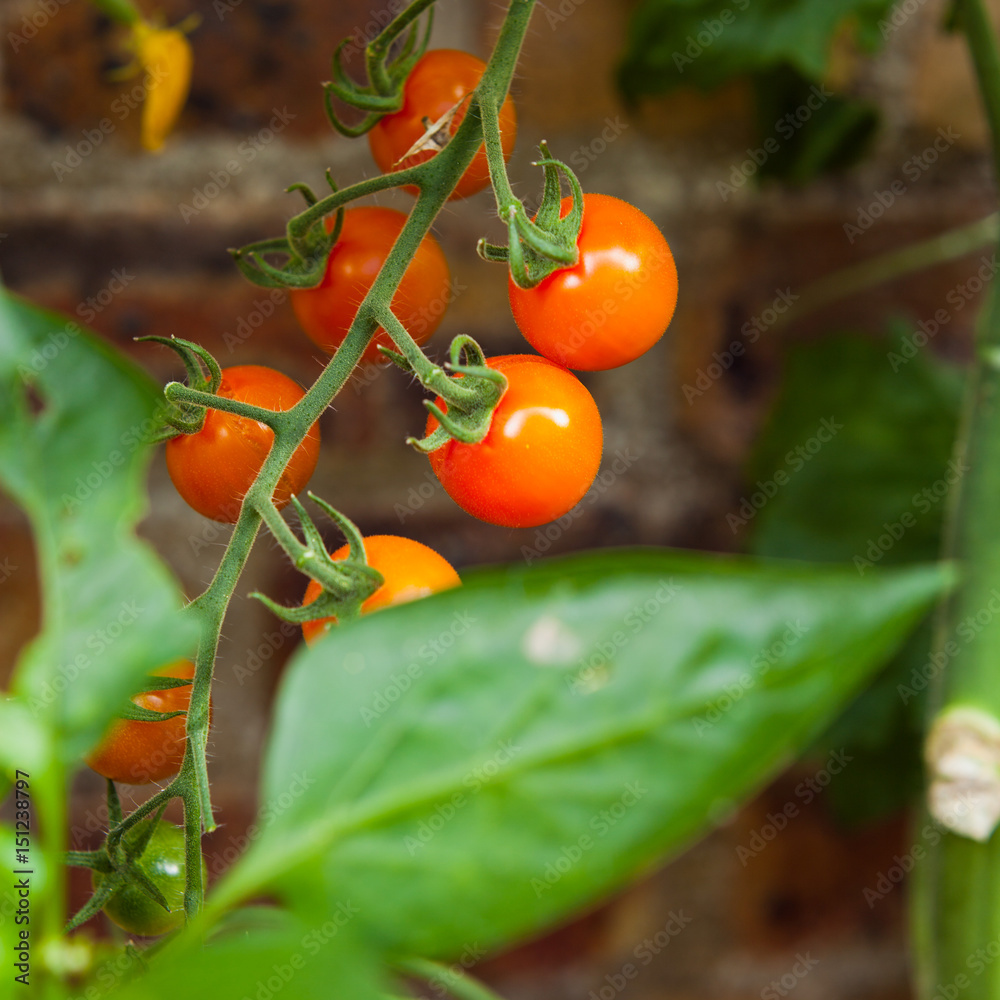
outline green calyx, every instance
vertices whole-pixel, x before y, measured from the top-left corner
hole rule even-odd
[[[293,496],[291,501],[299,517],[306,544],[301,543],[278,515],[283,528],[273,532],[297,568],[319,583],[324,591],[307,606],[291,607],[280,605],[261,593],[253,592],[250,596],[260,601],[282,620],[296,624],[332,616],[342,621],[357,617],[362,603],[383,584],[384,579],[380,573],[368,565],[363,539],[357,527],[349,519],[312,492],[307,495],[337,524],[348,541],[350,555],[344,560],[331,559],[319,530],[299,500]],[[270,528],[271,519],[266,517]]]
[[[155,813],[133,826],[112,845],[110,840],[97,850],[84,852],[68,851],[64,859],[69,866],[90,868],[95,876],[95,891],[86,904],[71,918],[66,927],[68,932],[83,924],[106,906],[109,900],[123,890],[137,891],[148,897],[169,913],[169,906],[161,891],[140,866],[140,860],[157,831],[160,820],[166,807],[165,803]],[[114,803],[115,808],[110,808],[112,823],[121,819],[121,809],[113,783],[109,781],[109,808]]]
[[[188,387],[197,392],[215,394],[221,383],[221,368],[209,352],[198,344],[176,337],[144,336],[135,339],[141,342],[151,341],[162,344],[172,349],[181,357],[186,369]],[[161,425],[150,437],[150,444],[176,437],[178,433],[190,434],[199,432],[204,424],[205,406],[189,400],[172,399],[170,393],[165,391],[166,400]],[[168,388],[179,383],[169,383]]]
[[[434,0],[418,0],[387,25],[365,48],[365,67],[369,83],[363,86],[348,77],[343,68],[342,59],[346,48],[358,45],[353,38],[346,38],[337,48],[332,59],[332,80],[323,83],[325,111],[332,126],[340,133],[349,137],[357,137],[367,132],[386,114],[398,111],[401,107],[403,84],[413,67],[426,50],[433,22],[433,9],[429,12],[422,36],[418,30],[417,19]],[[334,110],[332,101],[334,97],[366,115],[355,125],[345,124]],[[390,48],[406,32],[396,54],[389,59]]]
[[[489,261],[509,263],[512,279],[520,288],[532,288],[554,271],[576,264],[580,257],[577,244],[583,216],[583,193],[577,177],[564,161],[552,158],[544,140],[539,147],[541,158],[533,164],[544,169],[544,183],[541,204],[533,220],[529,218],[522,202],[514,196],[507,179],[495,114],[492,107],[484,107],[483,123],[488,161],[497,199],[498,214],[508,227],[508,246],[499,246],[480,240],[476,250],[482,258]],[[569,184],[572,198],[572,207],[565,217],[561,216],[562,191],[561,178],[564,174]]]
[[[507,388],[507,379],[503,374],[487,366],[484,354],[475,340],[467,336],[459,336],[452,341],[450,352],[451,361],[443,367],[456,374],[449,377],[442,368],[434,367],[423,375],[417,370],[417,376],[425,387],[436,392],[446,405],[446,410],[430,400],[424,400],[424,407],[435,417],[439,425],[432,433],[422,439],[408,438],[406,442],[425,454],[434,451],[453,439],[470,444],[478,443],[485,437],[491,424],[494,411]],[[398,364],[406,360],[387,351],[382,351]]]
[[[137,705],[133,700],[127,700],[117,713],[116,717],[128,720],[148,722],[161,722],[181,715],[185,715],[187,711],[181,710],[170,712],[159,712]],[[160,691],[180,687],[190,687],[192,683],[191,679],[179,678],[152,675],[145,678],[141,684],[136,694]]]
[[[330,212],[326,208],[329,198],[320,200],[308,185],[299,181],[286,189],[286,193],[299,190],[307,204],[306,210],[290,219],[287,224],[285,236],[256,242],[229,251],[240,271],[251,282],[261,287],[274,288],[308,288],[317,286],[324,277],[328,257],[340,234],[343,212],[342,208],[338,208],[334,225],[328,233],[324,219]],[[270,254],[276,254],[286,258],[281,267],[272,266],[263,257]],[[334,196],[339,192],[329,168],[326,172],[326,180]]]

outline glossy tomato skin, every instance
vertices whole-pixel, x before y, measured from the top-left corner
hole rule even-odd
[[[374,159],[383,173],[414,166],[431,158],[435,153],[429,149],[400,160],[425,133],[424,116],[434,123],[475,90],[485,69],[485,64],[475,56],[459,50],[439,49],[427,51],[415,65],[403,88],[403,107],[397,112],[384,116],[367,134]],[[450,197],[454,199],[467,197],[484,189],[490,182],[485,149],[481,146]],[[517,129],[516,112],[509,94],[498,112],[504,161],[509,159],[515,144]],[[454,135],[469,105],[466,99],[452,121],[448,131]],[[407,190],[415,194],[415,188],[408,186]]]
[[[342,344],[363,300],[408,218],[404,213],[384,207],[363,206],[345,210],[341,233],[330,253],[324,278],[316,288],[290,290],[291,303],[300,326],[316,345],[331,355]],[[443,316],[450,297],[450,273],[446,258],[437,240],[428,233],[421,242],[392,299],[392,311],[417,343],[422,344],[433,334]],[[381,327],[361,358],[367,364],[386,363],[377,348],[379,344],[393,349],[393,342]],[[327,218],[328,230],[333,224],[332,218]]]
[[[180,434],[166,443],[166,458],[169,474],[179,493],[192,508],[207,517],[220,522],[236,523],[243,498],[253,483],[271,447],[274,432],[263,423],[209,408],[202,429],[194,434]],[[292,380],[278,371],[263,366],[245,365],[223,369],[218,395],[274,410],[289,410],[303,397],[304,391]],[[280,509],[304,489],[316,466],[320,445],[319,427],[316,422],[293,454],[274,491],[273,500]]]
[[[444,558],[427,546],[406,537],[387,535],[375,535],[364,538],[368,564],[383,575],[385,583],[361,605],[361,613],[366,614],[394,605],[408,602],[462,584],[458,574]],[[303,634],[307,643],[311,644],[323,636],[336,622],[335,616],[303,623]],[[320,583],[310,579],[302,603],[310,604],[321,592]],[[336,561],[348,557],[349,547],[345,544],[330,556]]]
[[[546,359],[531,355],[507,355],[487,359],[487,365],[505,374],[509,384],[494,413],[489,431],[482,441],[471,445],[452,440],[429,455],[432,468],[447,492],[465,511],[484,521],[506,527],[533,527],[562,517],[581,500],[599,470],[603,440],[601,418],[591,394],[570,371]],[[432,415],[427,421],[427,434],[439,425]],[[437,405],[446,411],[446,403],[438,397]]]
[[[515,321],[529,343],[540,353],[558,363],[577,370],[604,370],[627,364],[642,355],[662,337],[673,315],[678,295],[678,277],[672,252],[658,228],[642,211],[619,199],[601,194],[586,194],[578,243],[580,258],[576,265],[556,271],[532,289],[521,289],[509,278],[509,298]],[[572,204],[568,197],[562,201],[562,213],[565,217]]]
[[[186,741],[186,714],[155,722],[117,719],[95,749],[85,757],[86,763],[99,774],[114,781],[130,784],[143,784],[165,781],[178,773],[182,762]],[[190,685],[142,693],[132,699],[140,707],[159,712],[187,711],[190,701]],[[194,664],[185,659],[155,671],[154,676],[190,679],[194,677]]]
[[[185,916],[183,907],[186,872],[184,833],[180,827],[160,821],[137,864],[158,888],[167,901],[169,912],[139,888],[131,886],[121,889],[106,902],[103,911],[112,921],[128,933],[141,936],[159,936],[177,928],[184,923]],[[133,843],[138,839],[142,823],[126,832],[124,839]],[[100,886],[104,876],[95,871],[92,879],[95,890]],[[203,882],[207,883],[207,869],[203,858],[202,863]]]

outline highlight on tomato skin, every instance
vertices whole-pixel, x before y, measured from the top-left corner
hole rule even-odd
[[[345,210],[340,234],[329,255],[323,280],[316,288],[290,290],[290,300],[300,327],[319,348],[332,355],[343,342],[363,300],[407,221],[407,215],[394,209],[375,206],[361,206]],[[451,298],[451,277],[447,260],[436,238],[428,232],[421,241],[392,299],[391,306],[393,313],[418,345],[426,342],[438,327]],[[371,365],[387,363],[377,346],[395,347],[388,334],[380,328],[362,356],[362,362]],[[333,216],[324,220],[328,230],[333,230]]]
[[[186,714],[151,722],[126,719],[116,719],[97,746],[83,758],[90,768],[102,776],[116,782],[136,785],[167,781],[179,772],[186,747]],[[146,692],[137,695],[131,700],[140,707],[163,713],[181,711],[186,713],[190,703],[191,687],[187,685]],[[182,660],[156,670],[153,675],[173,678],[194,679],[195,667],[191,661]]]
[[[631,363],[651,348],[664,334],[674,314],[678,296],[678,275],[672,251],[656,224],[636,207],[611,195],[584,194],[583,219],[578,241],[579,263],[553,272],[532,289],[521,289],[508,277],[509,300],[514,319],[527,341],[545,357],[574,370],[605,370]],[[573,203],[569,196],[561,202],[561,214],[565,217]]]
[[[449,562],[428,546],[407,537],[390,535],[374,535],[363,538],[368,564],[382,574],[385,582],[361,605],[361,614],[366,615],[387,607],[419,599],[440,591],[461,585],[461,580]],[[302,629],[305,640],[311,646],[338,623],[334,615],[304,623]],[[301,604],[308,605],[320,595],[322,588],[316,580],[310,580]],[[333,560],[347,559],[350,547],[345,544],[330,555]]]
[[[261,422],[207,407],[203,427],[195,434],[180,434],[167,441],[165,450],[168,472],[177,490],[191,508],[210,519],[225,523],[236,523],[243,499],[254,482],[273,444],[273,430]],[[264,366],[243,365],[223,369],[218,395],[273,410],[289,410],[306,394],[297,383],[280,372]],[[317,421],[312,426],[284,469],[273,493],[273,501],[279,509],[287,505],[293,495],[302,492],[316,467],[320,448],[319,426]]]
[[[367,135],[373,157],[382,172],[387,173],[417,165],[434,157],[435,151],[428,149],[406,156],[409,151],[427,133],[424,118],[436,123],[458,105],[457,110],[448,127],[450,135],[455,133],[468,108],[468,97],[478,84],[486,68],[483,61],[467,52],[451,49],[434,49],[426,52],[413,67],[404,85],[402,108],[397,112],[383,116]],[[489,169],[484,146],[480,146],[449,199],[467,198],[490,185]],[[499,111],[498,117],[504,161],[509,160],[516,142],[517,120],[513,99],[508,94]],[[409,184],[404,189],[415,195],[417,189]]]
[[[586,494],[599,470],[603,445],[603,432],[599,411],[587,388],[566,368],[536,355],[505,355],[486,359],[486,365],[505,374],[509,386],[497,405],[487,435],[477,444],[466,444],[452,439],[428,455],[431,466],[445,490],[466,512],[488,523],[511,528],[533,527],[553,521],[570,511]],[[439,425],[433,414],[427,420],[426,433],[431,434]],[[439,397],[436,404],[446,413],[448,405]]]

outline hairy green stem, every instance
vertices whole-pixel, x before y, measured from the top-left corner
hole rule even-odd
[[[199,858],[201,829],[214,829],[205,760],[211,680],[223,619],[263,519],[293,559],[305,549],[274,507],[271,499],[283,470],[308,431],[346,383],[372,339],[406,269],[433,222],[484,140],[480,113],[469,111],[445,148],[420,166],[366,181],[328,196],[292,220],[298,233],[305,233],[312,224],[354,198],[393,186],[416,183],[420,193],[398,238],[360,307],[343,342],[315,383],[292,409],[281,412],[264,411],[181,387],[171,387],[173,399],[209,406],[261,420],[274,429],[274,442],[257,478],[244,499],[235,529],[214,577],[206,590],[187,607],[200,623],[201,635],[187,723],[188,744],[180,776],[161,794],[180,795],[184,801],[186,845],[188,861],[185,911],[192,920],[204,905]],[[535,0],[512,0],[494,51],[478,89],[500,100],[508,90]]]
[[[243,401],[213,394],[190,388],[180,383],[172,382],[165,387],[166,397],[171,401],[204,406],[262,422],[273,428],[281,419],[280,414],[287,411],[276,411],[250,404]]]
[[[932,701],[933,715],[927,749],[930,782],[929,811],[949,829],[928,849],[926,861],[918,868],[913,913],[919,995],[927,1000],[949,986],[965,1000],[992,1000],[1000,994],[1000,963],[976,959],[1000,942],[1000,837],[990,836],[993,820],[984,804],[1000,795],[1000,748],[995,732],[1000,730],[1000,616],[991,613],[971,641],[962,637],[961,623],[992,608],[1000,590],[1000,536],[997,513],[1000,476],[1000,288],[992,290],[977,329],[977,358],[970,375],[966,404],[953,467],[957,482],[952,492],[946,525],[945,554],[961,565],[960,585],[938,611],[933,662],[948,664],[938,675]],[[981,0],[960,0],[958,10],[971,52],[992,133],[995,168],[1000,170],[1000,57],[995,32]],[[985,797],[969,781],[947,776],[965,774],[978,765],[985,780]]]

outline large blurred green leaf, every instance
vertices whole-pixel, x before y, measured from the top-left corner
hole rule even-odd
[[[752,493],[784,471],[788,479],[759,510],[751,511],[750,551],[761,556],[850,563],[860,575],[868,575],[876,565],[913,563],[933,559],[940,551],[945,495],[958,467],[951,463],[962,389],[960,372],[916,347],[913,335],[899,330],[889,339],[840,334],[797,346],[789,353],[783,389],[757,445],[748,474]],[[921,787],[919,743],[923,725],[923,690],[900,694],[899,684],[910,690],[912,676],[926,676],[930,626],[925,624],[912,636],[882,676],[853,703],[822,740],[823,746],[847,746],[860,764],[838,776],[830,790],[842,816],[858,822],[900,806]],[[817,427],[826,419],[841,428],[813,454],[811,449]]]
[[[871,575],[641,550],[598,554],[471,576],[464,588],[378,614],[338,631],[296,658],[281,690],[264,776],[262,836],[233,871],[227,892],[235,898],[268,886],[291,901],[324,890],[332,902],[350,895],[379,939],[394,951],[448,957],[474,945],[491,948],[565,918],[689,842],[786,764],[890,653],[947,580],[940,567]]]
[[[138,974],[138,962],[127,966],[119,956],[107,966],[121,978],[121,969],[135,978],[120,988],[112,988],[111,995],[122,1000],[177,1000],[182,997],[194,1000],[259,1000],[280,995],[301,1000],[384,1000],[385,994],[379,990],[379,973],[371,947],[358,935],[357,908],[348,901],[332,913],[293,914],[260,908],[233,914],[227,925],[204,946],[195,937],[182,934],[164,952],[151,959],[149,972]]]
[[[191,651],[194,641],[193,624],[180,619],[180,589],[151,549],[137,538],[133,528],[146,509],[144,481],[151,450],[141,442],[153,425],[160,396],[156,386],[133,364],[73,322],[0,292],[0,485],[25,509],[31,522],[39,564],[43,609],[42,631],[21,656],[10,688],[19,702],[0,703],[0,729],[15,721],[25,731],[35,726],[34,743],[43,731],[49,751],[69,765],[96,741],[118,705],[125,700],[142,674]],[[3,763],[28,768],[21,758]]]

